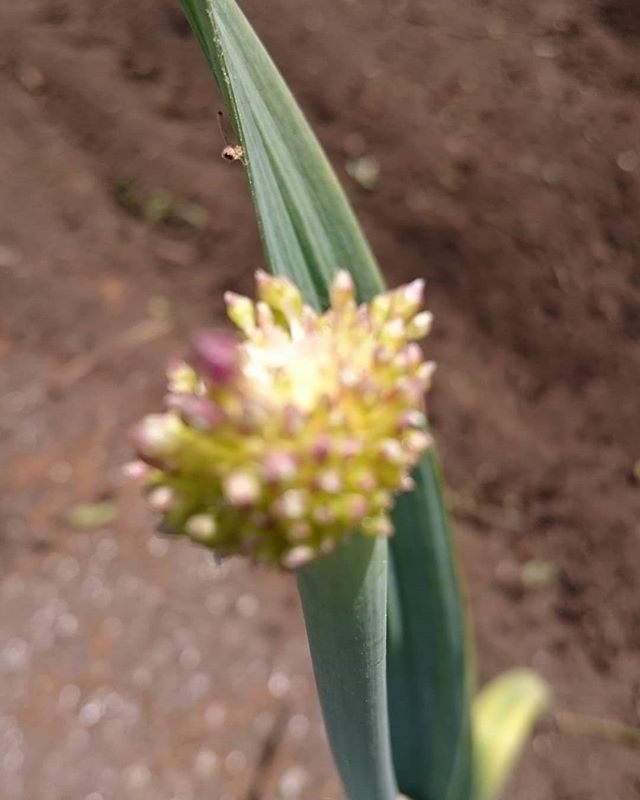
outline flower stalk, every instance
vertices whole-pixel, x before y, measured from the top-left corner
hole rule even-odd
[[[355,535],[328,557],[312,562],[298,571],[297,578],[316,681],[328,735],[338,770],[350,800],[395,800],[397,793],[391,760],[386,699],[386,603],[387,541]],[[371,631],[379,631],[378,637],[371,642]]]

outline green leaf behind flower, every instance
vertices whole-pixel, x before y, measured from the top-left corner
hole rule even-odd
[[[360,230],[342,189],[316,138],[270,57],[233,0],[182,0],[182,4],[204,50],[228,109],[236,134],[245,154],[246,168],[267,258],[273,271],[287,275],[299,286],[308,302],[319,308],[325,307],[328,296],[327,288],[334,273],[341,268],[351,270],[362,300],[367,299],[384,289],[384,284],[370,249]]]

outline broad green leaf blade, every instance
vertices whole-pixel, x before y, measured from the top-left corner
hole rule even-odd
[[[316,138],[271,59],[233,0],[182,0],[185,12],[195,30],[227,105],[239,140],[244,151],[248,176],[268,261],[274,272],[289,275],[299,286],[308,302],[323,306],[328,298],[327,287],[334,272],[343,267],[352,271],[361,299],[370,298],[385,287],[369,247],[360,230],[347,200]]]
[[[474,702],[472,719],[475,750],[475,800],[497,800],[535,724],[550,702],[550,691],[543,679],[531,670],[519,669],[507,672],[495,679],[483,689]]]
[[[298,582],[318,690],[332,748],[350,800],[395,800],[396,792],[389,741],[384,667],[385,649],[387,542],[356,535],[328,557],[315,561],[298,571]],[[383,635],[371,637],[376,631]]]
[[[389,587],[390,599],[388,680],[390,719],[394,761],[399,788],[415,800],[468,800],[471,796],[471,745],[468,694],[468,664],[463,603],[458,583],[457,568],[435,453],[425,457],[415,472],[416,491],[399,497],[394,513],[396,534],[389,540],[394,577]]]

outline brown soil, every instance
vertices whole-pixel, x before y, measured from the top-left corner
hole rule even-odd
[[[175,2],[32,0],[0,8],[0,298],[0,425],[6,494],[2,501],[0,593],[6,618],[0,623],[0,795],[8,800],[148,798],[338,798],[340,794],[322,742],[294,589],[287,578],[253,573],[241,564],[211,578],[201,553],[179,545],[148,544],[149,518],[134,492],[120,486],[117,466],[127,458],[126,427],[160,402],[163,362],[183,347],[188,331],[220,314],[223,289],[250,289],[252,271],[263,262],[241,167],[221,161],[214,87]],[[482,679],[510,666],[534,665],[554,686],[558,707],[640,725],[640,489],[632,471],[640,456],[639,392],[640,348],[640,12],[635,0],[473,0],[469,2],[353,0],[247,0],[242,4],[283,70],[346,184],[390,282],[424,275],[437,324],[428,349],[440,366],[432,401],[432,417],[452,494],[464,572],[475,619]],[[639,753],[617,743],[571,735],[548,722],[537,735],[507,795],[514,800],[640,798]],[[119,516],[105,531],[73,531],[64,520],[70,506],[114,496]],[[382,170],[376,191],[364,193],[345,174],[345,159],[363,154],[376,159]],[[558,575],[536,588],[521,583],[522,566],[533,560],[551,563]],[[140,203],[162,205],[164,188],[174,198],[155,223],[141,216]],[[182,702],[178,670],[192,671],[193,693]]]

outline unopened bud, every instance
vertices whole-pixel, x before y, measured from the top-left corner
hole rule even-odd
[[[429,332],[431,328],[433,320],[433,316],[429,311],[424,311],[417,315],[407,324],[406,333],[407,337],[411,339],[420,339],[426,336]]]
[[[183,424],[175,414],[151,414],[144,418],[131,432],[131,439],[138,453],[147,460],[153,461],[157,459],[162,459],[172,456],[180,444]]]
[[[234,378],[237,371],[238,361],[238,344],[235,338],[226,333],[213,330],[205,330],[196,335],[192,342],[192,360],[195,367],[200,371],[202,375],[215,384],[226,384]]]
[[[291,489],[287,491],[275,502],[274,507],[276,513],[284,519],[295,520],[302,518],[305,514],[307,510],[307,500],[306,493],[300,490]]]
[[[285,278],[277,276],[273,277],[260,269],[256,274],[257,287],[259,299],[269,307],[283,314],[286,318],[299,317],[303,306],[301,294],[295,285]]]
[[[404,453],[401,444],[395,439],[388,438],[384,440],[380,445],[379,451],[382,458],[391,463],[400,464],[404,459]]]
[[[252,475],[246,472],[239,471],[230,474],[224,481],[223,485],[226,498],[232,505],[240,507],[249,506],[255,503],[260,495],[260,485],[256,478]]]
[[[122,468],[122,473],[126,478],[134,480],[143,480],[148,477],[151,470],[150,466],[144,462],[139,460],[135,460],[126,464]]]
[[[211,515],[202,513],[191,516],[185,524],[185,531],[189,537],[204,544],[208,544],[212,543],[215,537],[216,529],[216,525],[214,520]]]
[[[148,493],[147,499],[150,507],[155,511],[161,513],[169,513],[174,509],[176,501],[176,495],[173,489],[167,486],[157,486]]]
[[[347,307],[349,304],[354,302],[354,295],[355,289],[353,279],[349,272],[345,270],[341,270],[335,275],[330,288],[330,295],[331,307],[336,310],[341,310]]]
[[[255,330],[256,327],[254,303],[248,298],[229,291],[224,294],[224,299],[227,306],[227,313],[232,322],[244,333],[249,337]]]
[[[339,473],[337,470],[329,470],[318,475],[316,482],[318,487],[321,491],[334,494],[340,492],[343,486],[343,482]]]
[[[281,561],[282,565],[287,569],[295,570],[303,566],[315,558],[316,552],[309,546],[300,545],[291,549],[284,554]]]
[[[179,413],[186,422],[195,429],[199,431],[209,431],[222,421],[224,415],[220,409],[215,404],[203,397],[193,395],[179,394],[169,394],[166,399],[167,407]]]
[[[412,313],[416,311],[422,303],[423,299],[425,283],[424,279],[416,279],[410,283],[401,290],[404,303],[402,309],[405,314],[408,310]]]
[[[269,452],[264,458],[262,464],[262,468],[265,479],[270,483],[291,480],[296,474],[298,465],[296,460],[292,455],[282,452]]]

